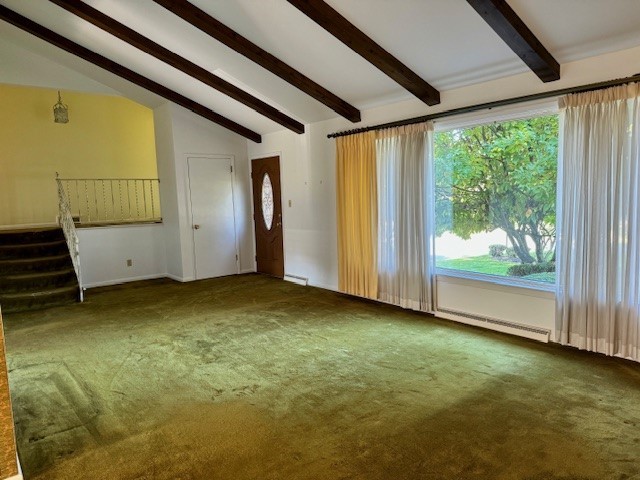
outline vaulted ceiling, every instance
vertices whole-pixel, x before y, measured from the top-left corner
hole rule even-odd
[[[167,49],[188,64],[200,68],[202,75],[213,74],[226,94],[186,74],[75,15],[55,3],[80,4],[76,1],[0,0],[0,4],[48,29],[145,77],[259,134],[290,128],[300,130],[300,125],[336,117],[337,111],[238,53],[165,8],[172,1],[134,0],[85,0],[86,4],[138,34]],[[326,0],[327,4],[354,26],[436,90],[442,91],[525,72],[535,75],[471,5],[483,1],[445,0]],[[286,64],[355,110],[413,98],[410,92],[320,26],[296,4],[306,4],[304,0],[190,0],[191,4]],[[640,0],[508,0],[508,4],[560,65],[571,61],[640,45]],[[113,76],[4,22],[0,22],[0,49],[10,42],[75,69],[123,94],[151,107],[158,105],[160,98]],[[249,107],[237,100],[244,92],[254,99]],[[256,104],[272,114],[262,115],[255,111]]]

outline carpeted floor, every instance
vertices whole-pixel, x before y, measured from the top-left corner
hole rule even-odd
[[[253,274],[184,284],[163,280],[88,291],[86,303],[37,312],[6,315],[5,322],[8,357],[20,456],[27,479],[217,479],[226,480],[265,479],[354,480],[450,479],[621,480],[640,479],[640,365],[485,331],[374,303]]]

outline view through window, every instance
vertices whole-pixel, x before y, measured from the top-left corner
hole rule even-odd
[[[434,133],[436,207],[436,266],[440,268],[550,283],[555,283],[555,215],[558,144],[558,115],[550,115],[525,119],[490,123]]]

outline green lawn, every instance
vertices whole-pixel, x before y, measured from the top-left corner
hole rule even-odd
[[[472,257],[466,257],[454,259],[436,260],[436,266],[442,268],[448,268],[458,270],[502,276],[508,276],[507,273],[508,268],[518,263],[499,261],[488,255]],[[555,272],[547,272],[528,275],[519,278],[548,283],[555,283]]]
[[[512,262],[504,262],[496,260],[489,255],[483,255],[483,256],[456,258],[458,259],[436,260],[436,266],[442,268],[449,268],[454,269],[494,275],[507,276],[507,271],[509,267],[517,264]]]

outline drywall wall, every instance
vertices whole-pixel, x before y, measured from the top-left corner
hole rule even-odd
[[[1,311],[0,314],[0,479],[6,479],[18,474],[17,455],[15,440],[13,417],[9,387],[5,351],[3,325]]]
[[[244,138],[195,115],[181,107],[168,103],[155,109],[154,114],[157,127],[156,146],[158,157],[158,167],[168,263],[167,270],[169,276],[180,281],[189,281],[195,278],[194,262],[193,233],[190,217],[189,184],[187,161],[188,156],[224,157],[231,157],[235,167],[233,185],[235,224],[239,247],[239,263],[241,271],[254,271],[254,261],[250,201],[250,181],[247,158],[247,146]]]
[[[82,288],[88,288],[166,276],[167,268],[165,252],[164,229],[162,224],[136,224],[94,228],[77,228],[79,242]],[[126,264],[131,259],[131,265]]]
[[[281,155],[281,165],[285,254],[285,273],[308,278],[309,284],[337,290],[337,278],[335,182],[335,140],[326,138],[328,133],[354,128],[352,124],[341,117],[307,126],[307,133],[300,135],[285,131],[264,135],[262,144],[248,143],[249,159],[275,154]],[[442,104],[430,108],[414,99],[361,111],[363,120],[356,127],[388,122],[474,104],[628,76],[637,73],[639,67],[640,47],[629,49],[562,65],[562,77],[560,81],[544,84],[532,72],[448,91],[441,92]],[[500,300],[493,309],[481,302],[474,302],[486,294],[481,285],[474,289],[465,289],[463,298],[459,285],[437,285],[449,309],[472,314],[517,321],[516,311],[531,311],[535,317],[522,320],[553,329],[553,299],[545,299],[515,292],[498,296]],[[293,206],[287,206],[290,199]]]
[[[153,118],[153,111],[122,97],[63,91],[63,102],[68,105],[70,121],[66,124],[54,124],[52,107],[57,102],[57,91],[50,89],[0,85],[0,96],[3,106],[3,114],[0,118],[0,143],[3,147],[0,157],[0,225],[22,225],[54,222],[57,214],[56,171],[62,177],[85,178],[153,178],[157,176]]]
[[[37,54],[8,41],[2,41],[0,45],[0,84],[6,84],[61,89],[72,91],[116,95],[116,91],[111,88],[92,79],[53,60]]]

